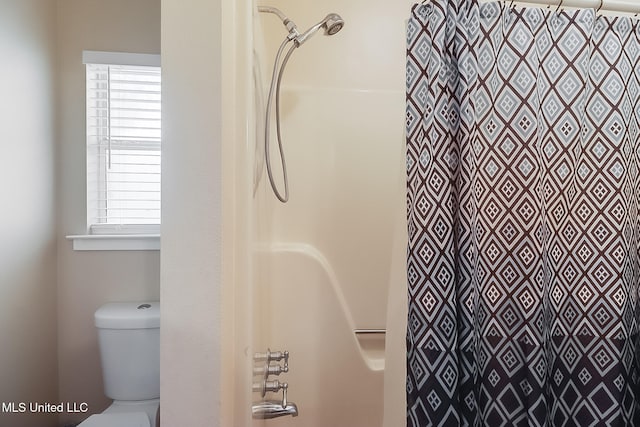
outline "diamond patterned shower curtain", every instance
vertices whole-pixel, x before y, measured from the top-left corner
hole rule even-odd
[[[640,139],[640,25],[630,17],[597,16],[594,10],[510,9],[508,3],[479,3],[475,0],[433,0],[425,5],[414,5],[407,29],[407,127],[409,312],[407,338],[407,426],[640,426],[638,352],[638,293],[640,286]]]

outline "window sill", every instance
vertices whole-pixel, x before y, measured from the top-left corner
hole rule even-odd
[[[137,235],[70,235],[65,237],[69,240],[73,241],[73,250],[78,251],[119,251],[160,250],[160,234],[139,234]]]

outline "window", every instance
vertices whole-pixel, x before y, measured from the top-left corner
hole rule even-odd
[[[159,55],[154,55],[84,51],[82,60],[86,65],[87,197],[87,221],[90,234],[158,234],[160,225],[161,135],[161,76]]]

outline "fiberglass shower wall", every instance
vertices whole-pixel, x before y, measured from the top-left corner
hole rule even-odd
[[[333,37],[324,37],[320,32],[293,53],[284,74],[282,92],[282,131],[291,192],[289,204],[284,205],[277,201],[268,184],[259,154],[255,170],[262,174],[254,199],[255,241],[255,349],[290,350],[290,371],[279,379],[289,383],[289,399],[298,405],[301,414],[297,419],[281,418],[278,424],[301,423],[307,426],[381,426],[383,417],[384,336],[357,339],[354,329],[387,329],[387,299],[390,283],[403,289],[402,263],[393,263],[396,258],[404,259],[406,247],[396,244],[398,233],[404,233],[402,221],[405,215],[404,164],[404,63],[405,41],[404,24],[409,4],[394,4],[383,1],[347,1],[331,0],[320,4],[310,1],[276,0],[257,4],[278,7],[303,31],[319,21],[329,12],[339,13],[345,20],[345,28]],[[258,23],[254,42],[261,71],[262,95],[264,99],[277,48],[286,35],[286,30],[274,14],[256,14]],[[271,151],[276,179],[281,184],[281,175],[277,152]],[[261,153],[263,141],[258,137],[256,153]],[[263,110],[258,113],[257,122],[263,123]],[[404,318],[393,318],[393,322],[404,324]]]

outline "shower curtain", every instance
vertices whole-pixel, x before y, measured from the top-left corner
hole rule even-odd
[[[477,0],[436,0],[414,6],[407,27],[407,108],[406,112],[409,246],[408,251],[407,426],[640,426],[638,352],[638,293],[640,286],[640,139],[640,25],[631,17],[598,16],[594,10],[558,10],[551,8],[511,8],[510,2],[478,4]]]

